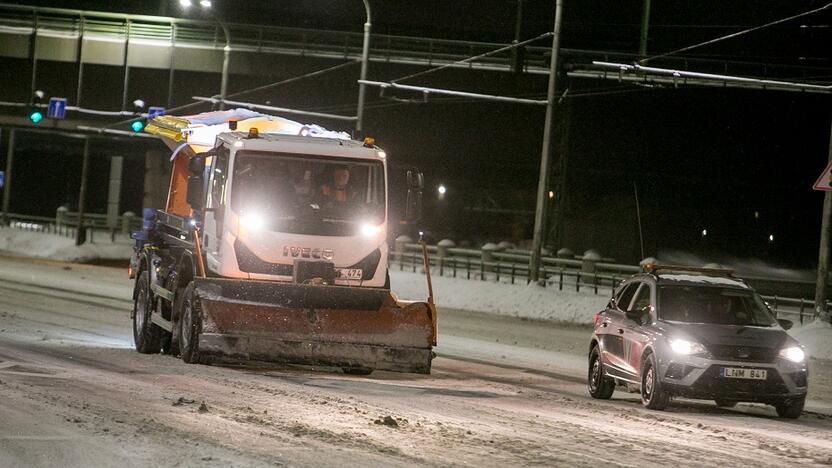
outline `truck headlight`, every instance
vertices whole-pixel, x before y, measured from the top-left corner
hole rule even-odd
[[[241,226],[247,230],[252,231],[257,231],[263,228],[265,221],[263,217],[256,213],[250,213],[244,215],[240,217],[240,222]]]
[[[369,223],[365,223],[361,225],[361,234],[367,237],[372,237],[382,233],[383,231],[383,225],[374,225]]]
[[[685,355],[690,355],[701,354],[706,351],[703,345],[697,343],[682,339],[675,339],[670,341],[671,348],[676,354]]]
[[[805,358],[805,353],[800,347],[794,346],[781,349],[778,354],[781,357],[796,363],[804,362]]]

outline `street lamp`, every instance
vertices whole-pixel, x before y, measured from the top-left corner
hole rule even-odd
[[[220,100],[219,109],[224,111],[225,107],[225,99],[227,94],[228,74],[231,48],[230,43],[230,32],[227,24],[216,15],[211,9],[213,4],[211,0],[200,0],[199,4],[213,20],[217,22],[221,28],[223,32],[225,40],[225,44],[223,48],[223,59],[220,92],[219,96]],[[188,9],[192,4],[192,0],[179,0],[180,6],[184,9]]]

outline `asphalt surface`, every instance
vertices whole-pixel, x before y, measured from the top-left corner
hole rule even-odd
[[[131,286],[120,269],[0,257],[0,466],[321,466],[504,465],[635,466],[658,465],[713,466],[832,465],[832,415],[828,390],[832,368],[827,361],[812,361],[810,383],[812,404],[799,420],[779,420],[771,407],[744,405],[724,410],[709,402],[677,401],[666,412],[644,410],[634,394],[618,391],[610,402],[589,399],[584,384],[587,329],[452,310],[440,310],[439,355],[430,376],[378,372],[366,377],[348,376],[331,369],[254,364],[188,365],[173,356],[137,354],[133,349],[129,315]]]

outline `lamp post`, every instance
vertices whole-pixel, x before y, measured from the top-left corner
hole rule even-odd
[[[228,74],[231,48],[230,43],[230,32],[226,23],[222,20],[211,10],[212,4],[211,0],[201,0],[199,3],[202,8],[207,11],[208,16],[218,23],[224,33],[225,43],[223,50],[223,59],[221,76],[220,93],[219,95],[220,101],[219,107],[222,111],[225,107],[225,99],[227,94]],[[179,5],[186,10],[192,5],[192,0],[179,0]]]
[[[367,77],[368,60],[371,29],[371,12],[369,0],[362,0],[364,4],[366,15],[366,21],[364,25],[364,36],[363,41],[360,77],[359,91],[355,131],[356,137],[360,137],[363,127],[364,101],[365,103],[366,86],[363,82]]]

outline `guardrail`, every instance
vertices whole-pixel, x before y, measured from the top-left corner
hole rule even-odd
[[[49,217],[0,212],[0,220],[3,220],[5,226],[0,226],[20,230],[53,234],[73,239],[77,233],[78,213],[59,208],[55,217]],[[130,232],[141,229],[141,219],[131,212],[126,212],[122,215],[117,217],[114,227],[108,224],[108,218],[106,214],[90,213],[84,213],[83,227],[87,230],[86,240],[91,243],[95,243],[97,239],[108,239],[111,243],[116,241],[116,237],[129,238]]]
[[[530,252],[505,245],[485,244],[482,249],[459,248],[450,246],[454,243],[445,239],[436,245],[428,245],[429,259],[432,274],[475,281],[485,281],[515,284],[519,282],[528,283]],[[641,266],[615,263],[613,259],[603,258],[595,252],[589,251],[583,256],[576,256],[562,248],[559,253],[562,257],[543,256],[541,260],[540,279],[543,287],[569,291],[609,295],[619,282],[642,270]],[[801,324],[814,317],[814,299],[767,294],[763,296],[777,317],[793,319]],[[420,244],[414,243],[405,236],[396,239],[395,248],[389,252],[390,268],[402,271],[423,271],[423,261]],[[778,282],[778,278],[766,278],[754,277],[756,281]],[[831,302],[827,302],[826,309],[830,310]]]

